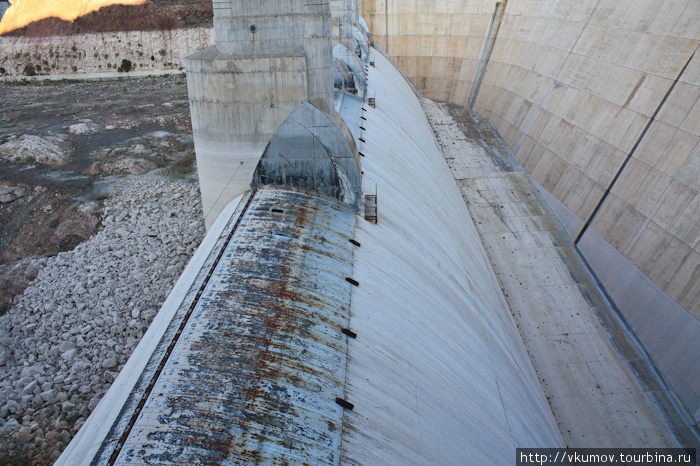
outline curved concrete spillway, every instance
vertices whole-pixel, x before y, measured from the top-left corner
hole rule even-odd
[[[374,38],[423,94],[435,99],[472,107],[492,123],[527,172],[533,177],[629,324],[696,425],[700,420],[700,193],[700,21],[700,3],[691,0],[642,2],[633,0],[533,1],[448,0],[444,2],[363,0],[361,13],[368,22]]]
[[[265,187],[234,200],[220,215],[128,364],[58,462],[62,464],[177,462],[180,454],[193,462],[206,459],[219,463],[246,462],[244,458],[324,464],[506,464],[512,462],[517,446],[563,446],[563,441],[468,212],[413,91],[388,60],[377,53],[367,79],[376,99],[374,108],[353,97],[341,94],[335,105],[356,138],[362,157],[365,194],[377,194],[378,222],[367,221],[348,204],[316,193],[292,188]]]
[[[338,111],[357,134],[362,160],[364,193],[377,193],[378,223],[359,220],[355,239],[362,245],[355,251],[354,276],[360,285],[353,290],[350,324],[359,337],[349,342],[346,392],[356,407],[344,417],[343,458],[351,464],[512,464],[516,446],[563,446],[561,437],[478,235],[452,175],[434,139],[433,132],[414,93],[393,64],[379,53],[372,52],[368,75],[369,93],[376,95],[376,108],[346,98]]]
[[[354,236],[354,209],[336,200],[291,190],[261,189],[247,195],[240,205],[235,223],[230,221],[220,237],[225,238],[215,263],[199,272],[194,288],[200,288],[200,294],[181,303],[177,318],[170,322],[167,334],[174,335],[165,353],[156,352],[149,366],[157,370],[146,370],[127,404],[136,408],[123,410],[95,459],[99,463],[112,461],[116,464],[206,463],[210,464],[275,462],[337,464],[343,409],[335,403],[335,397],[342,396],[345,374],[347,337],[340,332],[348,322],[351,286],[344,277],[352,275],[353,246],[347,241]]]

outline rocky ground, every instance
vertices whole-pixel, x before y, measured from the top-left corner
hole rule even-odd
[[[35,269],[22,259],[30,257],[48,257],[73,248],[99,230],[100,206],[111,185],[125,175],[138,175],[175,163],[192,164],[193,145],[185,79],[181,77],[103,82],[36,83],[27,85],[5,84],[0,86],[3,105],[0,111],[0,314],[4,311],[14,296],[26,286],[23,269],[31,278]]]
[[[113,381],[142,336],[204,234],[198,187],[193,169],[192,146],[184,78],[162,78],[128,82],[66,83],[43,86],[0,86],[5,106],[0,111],[0,204],[0,281],[3,307],[0,311],[0,464],[51,464],[71,439]]]

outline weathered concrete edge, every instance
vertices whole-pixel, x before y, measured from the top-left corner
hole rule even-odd
[[[221,234],[228,224],[231,217],[238,207],[243,197],[239,196],[227,206],[223,213],[212,226],[211,230],[201,243],[142,339],[113,384],[71,442],[64,451],[55,464],[70,466],[81,464],[89,464],[98,451],[120,413],[154,351],[160,342],[180,304],[185,298],[212,250],[218,241]]]

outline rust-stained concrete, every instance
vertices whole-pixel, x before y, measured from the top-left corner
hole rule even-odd
[[[355,210],[341,201],[292,189],[261,188],[231,219],[165,333],[95,460],[100,464],[208,463],[285,461],[294,464],[338,464],[343,408],[334,401],[344,395],[347,336],[342,333],[349,318],[352,265]]]

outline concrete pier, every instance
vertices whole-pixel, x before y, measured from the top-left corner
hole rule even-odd
[[[359,12],[358,0],[330,0],[330,6],[332,19],[333,35],[333,42],[342,44],[352,51],[353,48],[353,27],[358,24]]]
[[[333,61],[331,35],[331,16],[328,4],[310,4],[297,0],[261,3],[241,0],[220,0],[214,2],[214,17],[215,45],[185,58],[187,72],[193,130],[206,224],[211,225],[225,205],[248,188],[253,171],[270,138],[286,118],[306,100],[330,115],[333,111]]]

